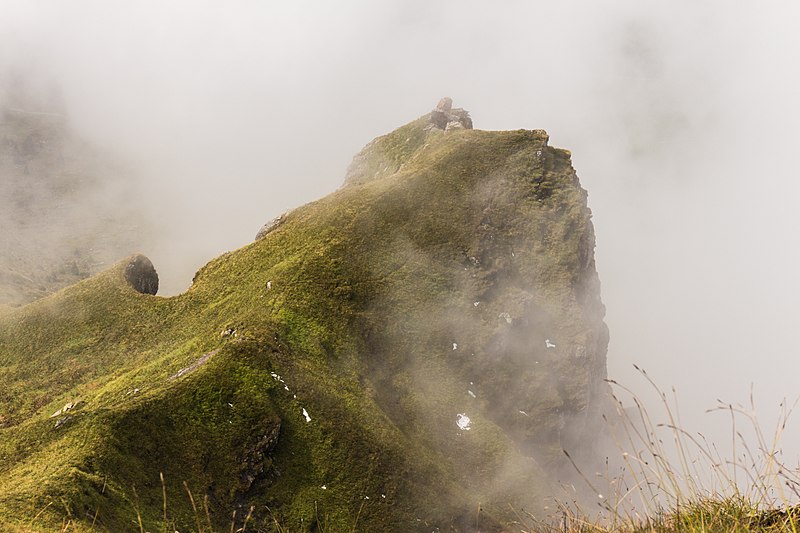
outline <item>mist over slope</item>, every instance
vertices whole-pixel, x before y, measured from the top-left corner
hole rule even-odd
[[[590,192],[598,235],[597,261],[612,331],[608,374],[641,393],[649,387],[631,367],[636,362],[666,388],[676,386],[684,424],[724,448],[731,432],[726,417],[704,413],[718,400],[746,403],[752,385],[759,419],[769,428],[780,400],[797,397],[796,310],[800,281],[790,266],[798,262],[796,148],[800,141],[800,65],[798,61],[800,4],[787,0],[732,4],[726,0],[679,1],[667,4],[633,0],[544,2],[511,0],[500,5],[467,0],[364,2],[360,0],[287,2],[125,2],[82,0],[77,5],[54,1],[4,0],[0,6],[0,64],[35,65],[59,83],[75,130],[95,145],[109,146],[136,164],[147,219],[157,221],[155,245],[142,251],[158,265],[164,295],[185,291],[197,269],[215,255],[245,245],[262,222],[339,187],[350,157],[368,140],[429,107],[432,95],[451,94],[480,118],[481,127],[502,130],[525,126],[546,128],[555,144],[572,148],[574,164]],[[785,432],[786,455],[800,457],[800,431]]]
[[[787,0],[732,4],[725,0],[679,1],[673,5],[634,0],[543,2],[512,0],[499,5],[471,1],[307,2],[298,3],[126,2],[81,0],[79,9],[62,2],[5,0],[0,8],[0,63],[36,64],[60,83],[77,130],[94,142],[107,143],[147,170],[137,180],[158,223],[158,247],[144,251],[158,266],[165,294],[181,293],[207,258],[246,244],[263,221],[337,188],[350,156],[368,139],[389,130],[430,105],[431,95],[451,94],[480,117],[483,128],[510,129],[526,123],[547,129],[556,145],[569,146],[592,197],[599,232],[598,267],[603,276],[609,326],[615,331],[609,373],[641,392],[631,362],[645,366],[660,383],[677,386],[685,422],[721,444],[729,439],[727,423],[709,435],[713,420],[703,413],[719,399],[744,402],[753,383],[760,416],[768,419],[782,398],[796,396],[795,305],[800,283],[787,266],[797,262],[795,151],[798,141],[800,73],[793,51],[799,48],[798,4]],[[789,432],[790,448],[800,450],[800,440]]]
[[[121,258],[144,246],[152,237],[151,221],[142,216],[131,171],[115,161],[111,155],[81,139],[73,130],[57,86],[47,87],[24,71],[8,70],[0,74],[0,229],[0,305],[20,305],[42,297],[108,267]]]
[[[311,530],[319,520],[336,530],[392,531],[502,531],[524,509],[543,513],[568,476],[562,447],[592,463],[607,391],[604,381],[608,337],[593,256],[594,238],[590,212],[567,151],[550,147],[544,130],[495,132],[432,126],[428,114],[367,145],[354,162],[346,185],[334,194],[292,211],[254,243],[215,259],[200,270],[188,292],[170,299],[137,292],[125,278],[144,288],[156,274],[141,256],[0,318],[0,467],[0,520],[12,525],[33,522],[46,530],[62,523],[64,506],[76,521],[113,531],[130,529],[136,508],[149,528],[189,528],[194,520],[182,483],[199,499],[206,497],[214,525],[228,529],[233,509],[240,520],[253,505],[252,522],[267,530],[273,519],[293,530]],[[163,472],[169,508],[165,522],[160,476]]]

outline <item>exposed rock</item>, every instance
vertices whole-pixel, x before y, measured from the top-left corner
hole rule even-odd
[[[468,111],[461,108],[452,108],[452,98],[445,97],[440,100],[435,109],[431,112],[430,119],[430,124],[434,127],[443,130],[448,131],[456,129],[473,129],[473,123]]]
[[[128,283],[138,292],[145,294],[154,295],[158,292],[159,282],[158,275],[151,261],[146,257],[142,255],[136,255],[130,261],[125,269],[125,277]]]
[[[280,420],[276,419],[268,432],[259,438],[251,445],[246,448],[242,459],[239,482],[238,492],[245,492],[250,489],[256,479],[257,479],[272,467],[273,461],[270,454],[277,444],[280,433],[281,425]]]
[[[346,172],[344,186],[356,185],[390,176],[408,167],[426,146],[430,146],[432,132],[451,131],[459,129],[473,129],[473,123],[468,111],[461,108],[452,108],[452,99],[444,97],[432,111],[388,134],[371,141],[354,157]],[[268,230],[269,223],[258,234]],[[546,137],[546,133],[542,131],[541,134]]]
[[[52,414],[49,418],[54,418],[63,414],[78,407],[82,402],[79,401],[74,403],[72,402],[67,402],[63,407]]]
[[[373,149],[377,144],[374,140],[365,146],[359,153],[355,155],[347,169],[344,181],[344,185],[349,185],[362,182],[366,176],[370,176],[373,174],[370,170],[370,165],[375,156]]]
[[[206,363],[206,362],[221,350],[217,349],[203,355],[196,361],[187,367],[181,369],[176,373],[169,377],[169,380],[174,380],[192,372],[198,368]]]
[[[290,213],[287,211],[263,225],[261,229],[257,233],[255,237],[256,241],[261,239],[276,229],[285,221],[285,217]]]
[[[447,114],[445,112],[438,109],[434,109],[431,113],[430,118],[430,123],[436,128],[445,130],[448,122]]]
[[[457,121],[449,121],[445,127],[445,131],[450,131],[458,129],[466,129],[462,123]]]
[[[443,97],[438,103],[435,109],[447,113],[452,109],[452,99],[449,97]]]

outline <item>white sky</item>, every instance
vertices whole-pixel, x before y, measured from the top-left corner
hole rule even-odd
[[[0,66],[34,63],[62,85],[76,125],[93,141],[119,153],[143,167],[143,193],[163,227],[164,246],[148,251],[169,291],[185,287],[198,267],[221,252],[249,243],[262,223],[285,210],[323,196],[340,186],[349,159],[369,140],[427,112],[445,94],[472,112],[476,127],[484,129],[547,129],[553,145],[569,149],[595,215],[598,263],[612,341],[609,352],[609,374],[639,390],[642,384],[631,364],[640,363],[665,388],[676,385],[686,426],[722,436],[725,417],[701,414],[718,399],[745,403],[752,382],[767,426],[781,398],[798,396],[800,311],[797,155],[800,144],[799,4],[789,1],[616,0],[483,2],[459,1],[324,2],[228,1],[224,2],[0,1]],[[800,420],[795,420],[786,441],[793,457],[800,455]]]

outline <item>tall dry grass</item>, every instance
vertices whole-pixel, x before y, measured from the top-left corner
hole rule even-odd
[[[730,441],[725,452],[701,432],[691,432],[682,425],[675,388],[668,396],[643,369],[636,367],[658,398],[658,413],[651,413],[640,398],[629,388],[613,380],[607,380],[613,391],[614,414],[604,416],[613,444],[604,472],[587,473],[574,462],[568,451],[564,452],[588,490],[571,490],[576,496],[556,501],[557,512],[543,519],[527,514],[521,522],[523,532],[679,532],[752,531],[797,533],[800,525],[800,471],[785,464],[780,444],[797,401],[790,405],[785,401],[780,404],[776,427],[769,433],[764,431],[757,416],[752,390],[747,407],[719,401],[708,413],[722,413],[730,418]],[[587,503],[586,493],[592,494],[592,502]]]

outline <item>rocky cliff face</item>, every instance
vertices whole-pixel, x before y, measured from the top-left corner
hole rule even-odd
[[[233,509],[240,520],[253,506],[252,523],[267,529],[275,520],[292,530],[310,530],[317,522],[335,530],[393,531],[504,531],[521,509],[542,511],[564,477],[562,448],[591,457],[603,402],[607,335],[593,257],[594,237],[586,198],[565,151],[550,147],[544,131],[491,132],[457,127],[440,129],[432,113],[372,142],[354,160],[344,186],[334,194],[285,214],[251,245],[214,260],[198,272],[193,287],[183,295],[163,299],[135,290],[125,278],[129,264],[150,264],[140,257],[0,318],[0,410],[0,522],[19,518],[19,502],[33,502],[43,528],[60,524],[63,505],[46,507],[49,501],[67,502],[72,517],[97,516],[95,524],[114,531],[130,526],[134,500],[148,528],[189,527],[195,522],[182,482],[199,498],[208,497],[210,515],[218,527],[228,528]],[[166,525],[163,520],[161,473],[170,507]]]

